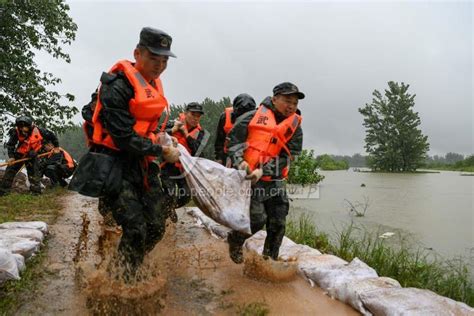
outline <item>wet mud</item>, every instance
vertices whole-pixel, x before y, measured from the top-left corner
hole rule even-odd
[[[48,273],[40,283],[40,288],[35,299],[25,303],[16,314],[72,315],[234,315],[243,313],[253,306],[264,306],[270,315],[291,315],[300,314],[323,315],[358,315],[351,307],[330,298],[317,288],[311,288],[308,283],[296,274],[296,267],[293,262],[273,263],[265,261],[259,256],[246,254],[246,264],[238,265],[233,263],[228,256],[227,243],[212,237],[203,229],[195,225],[194,219],[187,215],[183,209],[177,211],[179,219],[176,224],[169,222],[164,238],[146,257],[137,280],[123,280],[121,267],[116,265],[116,249],[121,233],[120,229],[102,218],[97,209],[97,201],[71,193],[64,197],[64,209],[56,224],[51,226],[51,235],[48,245],[48,258],[44,268]]]

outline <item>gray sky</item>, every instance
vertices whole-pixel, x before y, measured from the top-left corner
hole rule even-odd
[[[384,90],[389,80],[410,83],[410,92],[417,94],[415,110],[420,114],[423,132],[428,135],[431,146],[430,154],[444,154],[451,151],[467,154],[474,152],[473,109],[473,6],[471,2],[341,2],[335,3],[310,1],[300,2],[158,2],[77,2],[70,2],[70,14],[78,26],[76,41],[66,49],[71,55],[71,65],[40,54],[37,59],[41,68],[52,72],[63,80],[60,91],[75,94],[78,108],[89,101],[90,94],[96,88],[101,72],[107,70],[119,59],[133,59],[133,49],[137,43],[140,29],[144,26],[152,26],[167,31],[173,38],[172,50],[179,58],[170,60],[167,71],[162,75],[166,95],[170,103],[179,104],[202,100],[207,97],[217,100],[225,96],[233,97],[242,92],[250,93],[258,102],[271,93],[273,86],[283,81],[292,81],[308,96],[299,103],[303,114],[304,148],[314,148],[317,153],[350,154],[363,151],[365,134],[358,108],[371,101],[373,89]]]

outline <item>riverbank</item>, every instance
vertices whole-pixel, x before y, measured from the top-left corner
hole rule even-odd
[[[43,221],[50,225],[55,223],[63,206],[60,199],[65,195],[67,191],[61,188],[53,190],[48,190],[41,196],[27,194],[15,193],[0,197],[0,223],[8,221]],[[16,310],[23,300],[28,298],[39,289],[38,282],[46,273],[43,267],[49,245],[47,238],[42,249],[38,254],[27,261],[27,268],[21,275],[20,281],[9,280],[0,289],[0,315],[8,314],[7,312]]]
[[[399,281],[403,287],[413,287],[431,290],[443,296],[474,306],[474,284],[470,276],[471,271],[468,263],[461,259],[445,260],[431,256],[430,252],[420,248],[414,248],[400,235],[383,234],[379,232],[369,232],[364,228],[351,224],[336,234],[337,238],[332,238],[325,232],[317,230],[312,219],[304,215],[297,220],[289,221],[286,234],[289,238],[298,243],[304,244],[328,254],[332,254],[349,261],[357,257],[376,270],[380,276],[390,277]]]

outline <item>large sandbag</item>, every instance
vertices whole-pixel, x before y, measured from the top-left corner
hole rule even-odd
[[[27,259],[36,252],[39,250],[40,242],[30,239],[20,237],[6,236],[0,236],[0,248],[4,248],[9,250],[13,253],[21,255]]]
[[[24,238],[33,239],[37,241],[42,242],[44,237],[43,233],[39,230],[30,228],[14,228],[10,229],[0,229],[0,236],[20,237]]]
[[[0,225],[0,229],[25,228],[34,229],[40,230],[43,234],[47,234],[48,232],[48,226],[45,222],[39,221],[30,221],[28,222],[5,222],[1,224]]]
[[[13,279],[18,280],[20,279],[18,265],[16,260],[12,253],[8,249],[2,248],[0,248],[0,284],[8,280]]]
[[[196,157],[192,157],[182,145],[178,143],[178,148],[180,152],[180,161],[184,169],[184,174],[194,200],[200,209],[208,216],[217,222],[230,228],[239,231],[250,234],[250,218],[249,214],[251,186],[249,180],[245,180],[246,172],[225,167],[213,161],[207,159]],[[171,139],[168,134],[160,134],[160,143],[166,145],[170,145]]]
[[[463,303],[457,302],[453,300],[439,295],[431,291],[414,288],[385,288],[377,290],[361,293],[360,297],[366,309],[375,315],[397,316],[400,315],[428,315],[437,316],[454,315],[458,316],[465,315],[474,315],[474,309]]]
[[[376,271],[363,262],[358,259],[359,258],[354,258],[349,264],[341,266],[331,266],[321,267],[312,271],[311,275],[311,279],[317,283],[322,289],[330,291],[331,289],[335,289],[341,287],[346,283],[367,278],[373,278],[378,277]]]
[[[352,306],[359,311],[364,315],[372,315],[364,306],[361,300],[360,295],[368,292],[384,288],[399,288],[401,287],[398,281],[387,277],[379,277],[375,278],[357,279],[347,283],[342,284],[340,287],[329,289],[329,294],[330,296],[339,300]]]
[[[25,259],[22,255],[13,253],[15,254],[12,254],[17,264],[18,269],[20,272],[24,270],[25,268]]]

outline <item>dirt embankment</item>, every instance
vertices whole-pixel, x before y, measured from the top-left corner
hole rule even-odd
[[[104,312],[100,307],[108,297],[115,299],[105,311],[112,314],[129,314],[136,310],[143,314],[186,315],[233,315],[245,312],[252,314],[266,309],[270,315],[295,315],[300,314],[323,315],[357,315],[351,307],[325,296],[319,288],[311,288],[301,277],[285,283],[273,283],[253,280],[243,275],[243,265],[236,265],[228,258],[226,242],[211,237],[203,228],[194,225],[194,220],[182,210],[178,212],[179,220],[177,224],[168,224],[165,237],[146,258],[148,280],[132,287],[120,283],[102,270],[111,250],[106,248],[109,240],[113,245],[118,236],[110,229],[105,235],[103,226],[98,223],[103,220],[97,211],[97,201],[74,194],[68,194],[64,200],[65,207],[62,215],[51,229],[48,249],[48,259],[44,267],[48,274],[40,283],[40,290],[34,295],[35,299],[27,302],[19,309],[18,314],[57,314],[71,315],[100,314]],[[132,298],[127,302],[135,306],[124,307],[124,298]],[[95,268],[103,261],[100,269]]]

